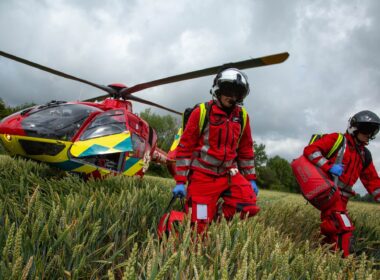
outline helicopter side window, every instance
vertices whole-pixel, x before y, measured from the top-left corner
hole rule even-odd
[[[126,131],[126,125],[124,112],[121,110],[111,110],[113,111],[108,111],[96,117],[92,122],[86,129],[82,135],[81,134],[80,140],[85,140],[104,136],[121,133]]]
[[[145,150],[146,148],[146,144],[143,138],[142,138],[138,135],[136,133],[132,133],[131,140],[132,138],[133,151],[134,157],[142,158],[144,155]]]
[[[140,131],[141,130],[141,126],[137,121],[133,119],[129,119],[129,127],[134,130],[136,131]]]

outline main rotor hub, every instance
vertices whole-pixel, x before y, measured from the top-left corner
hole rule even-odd
[[[125,99],[121,93],[121,92],[123,89],[127,88],[126,85],[119,83],[116,83],[108,85],[108,87],[114,90],[112,93],[110,91],[109,93],[111,97],[117,99],[121,98]]]

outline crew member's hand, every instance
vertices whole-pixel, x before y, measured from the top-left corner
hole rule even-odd
[[[252,180],[250,181],[251,185],[251,186],[256,195],[258,195],[259,191],[258,187],[255,181],[256,180]]]
[[[172,192],[174,197],[177,197],[182,198],[186,196],[186,192],[185,185],[183,183],[179,183],[178,185],[177,183]]]
[[[343,172],[344,169],[343,164],[334,164],[329,170],[330,173],[337,176],[341,176]]]

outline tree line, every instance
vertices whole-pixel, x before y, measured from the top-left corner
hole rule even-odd
[[[26,108],[31,107],[35,105],[34,103],[27,103],[17,106],[13,107],[6,105],[4,101],[0,97],[0,120],[6,117],[7,116],[19,111]]]

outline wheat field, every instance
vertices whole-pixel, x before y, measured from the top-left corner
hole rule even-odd
[[[259,196],[259,204],[262,210],[255,218],[244,220],[234,219],[228,222],[224,220],[210,226],[206,238],[197,238],[188,220],[167,238],[159,240],[156,233],[157,223],[171,197],[170,187],[174,184],[173,180],[151,177],[141,179],[122,177],[112,177],[102,181],[83,181],[76,176],[51,169],[45,165],[0,155],[0,279],[380,279],[380,214],[377,204],[350,202],[349,211],[356,228],[355,235],[355,254],[344,260],[339,254],[330,252],[328,248],[319,246],[319,213],[299,195],[261,190]]]

